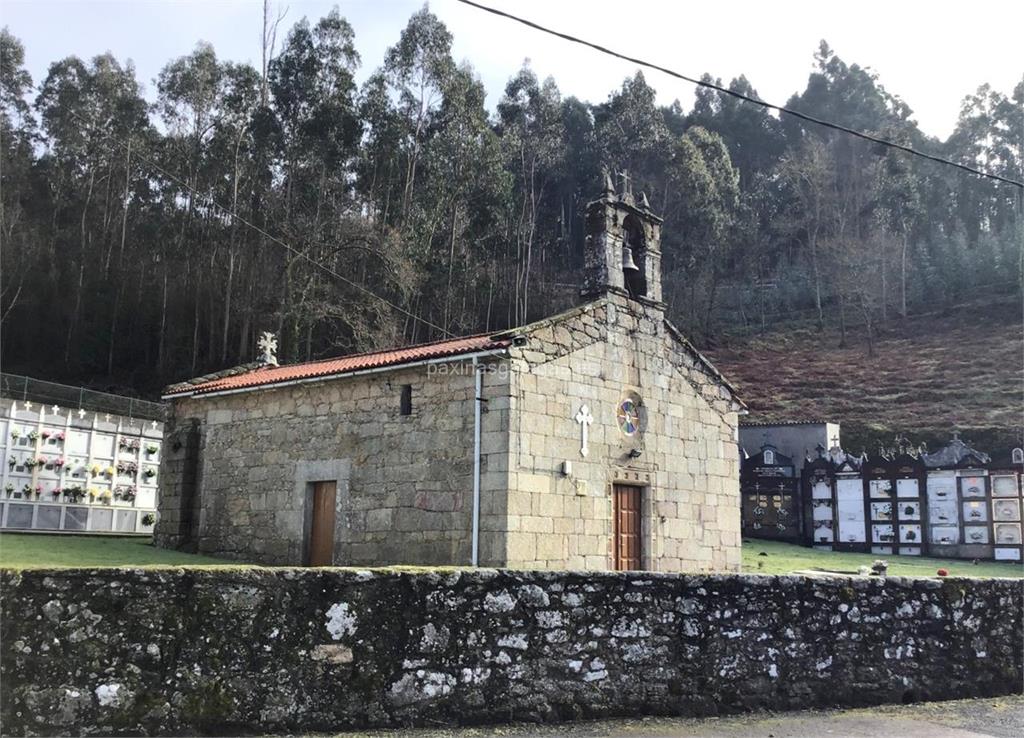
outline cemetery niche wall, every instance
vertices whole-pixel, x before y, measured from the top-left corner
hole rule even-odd
[[[151,534],[156,517],[158,473],[164,426],[157,420],[145,420],[33,402],[4,400],[0,405],[0,452],[5,460],[0,481],[0,528],[7,530],[42,531],[57,533],[82,533]]]
[[[801,472],[800,497],[806,544],[824,550],[868,552],[881,555],[925,555],[947,558],[1022,561],[1022,537],[1021,533],[1023,450],[1015,449],[1005,457],[994,461],[986,454],[970,447],[955,434],[946,446],[932,453],[913,448],[905,438],[898,438],[895,448],[882,449],[875,455],[850,456],[837,444],[827,451],[819,445],[816,458],[807,457]]]
[[[750,537],[797,542],[803,538],[803,530],[798,481],[793,459],[780,453],[776,447],[765,443],[758,454],[742,460],[740,480],[742,501],[742,534]]]

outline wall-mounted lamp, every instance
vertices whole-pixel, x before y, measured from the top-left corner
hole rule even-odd
[[[570,477],[572,474],[572,460],[564,460],[561,465],[561,472],[564,477]]]
[[[635,459],[640,457],[642,453],[639,449],[634,448],[630,450],[629,454],[628,454],[631,459]]]

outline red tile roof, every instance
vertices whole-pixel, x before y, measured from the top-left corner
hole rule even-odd
[[[204,377],[170,386],[165,391],[164,396],[197,395],[233,390],[253,388],[298,380],[323,378],[383,367],[398,366],[409,363],[505,348],[512,344],[512,339],[508,337],[499,338],[492,334],[484,334],[421,344],[403,348],[359,354],[298,364],[279,366],[264,365],[224,376],[213,378]]]

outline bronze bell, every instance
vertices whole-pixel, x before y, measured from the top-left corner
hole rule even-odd
[[[622,253],[622,267],[624,271],[634,271],[638,272],[639,268],[633,258],[633,254],[632,250],[628,245],[624,245]]]

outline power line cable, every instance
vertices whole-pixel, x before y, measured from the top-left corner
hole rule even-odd
[[[247,220],[232,210],[218,203],[211,192],[202,193],[177,176],[136,151],[132,154],[154,169],[200,198],[205,199],[215,208],[284,248],[290,252],[361,292],[380,301],[407,316],[441,332],[444,337],[453,337],[449,331],[407,310],[365,287],[339,273]],[[112,132],[103,137],[111,141],[126,149],[126,144],[115,138]],[[71,115],[88,127],[89,123],[72,111]]]
[[[901,144],[762,100],[724,87],[720,85],[694,78],[650,62],[618,52],[596,43],[546,27],[516,15],[469,0],[457,0],[463,4],[517,22],[528,27],[573,43],[589,47],[602,53],[648,68],[702,87],[706,87],[756,105],[783,113],[817,125],[836,130],[882,145],[887,146],[929,160],[954,167],[972,174],[988,178],[1024,189],[1024,182],[1012,179],[978,169],[950,160],[923,152],[906,145]]]

